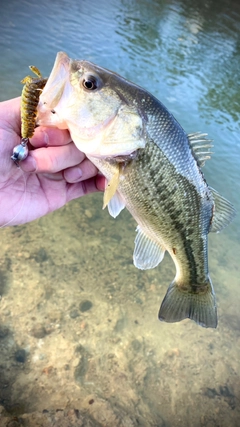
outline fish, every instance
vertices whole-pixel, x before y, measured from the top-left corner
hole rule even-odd
[[[143,270],[154,268],[163,260],[166,250],[170,255],[176,267],[176,274],[166,293],[157,316],[162,321],[173,323],[189,318],[204,327],[217,328],[217,308],[215,295],[208,268],[208,233],[220,231],[230,223],[236,214],[232,204],[207,184],[202,171],[204,164],[211,156],[212,141],[207,138],[207,134],[199,133],[187,134],[168,109],[151,93],[114,72],[86,60],[77,60],[69,58],[65,52],[59,52],[47,82],[39,98],[37,120],[39,125],[54,126],[63,129],[68,129],[75,144],[96,166],[105,177],[107,182],[104,197],[104,204],[112,217],[116,218],[125,207],[137,222],[133,262],[136,267]]]

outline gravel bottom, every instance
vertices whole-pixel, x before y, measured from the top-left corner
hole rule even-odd
[[[239,426],[240,418],[239,392],[240,388],[239,369],[240,319],[238,309],[239,292],[238,288],[239,266],[237,246],[226,234],[210,236],[209,251],[211,277],[215,288],[219,315],[219,327],[215,330],[205,329],[188,320],[175,324],[166,324],[158,321],[157,316],[159,307],[169,284],[175,276],[174,266],[169,256],[155,270],[139,271],[132,265],[132,257],[136,224],[127,212],[123,212],[115,221],[102,209],[102,194],[97,194],[72,202],[57,212],[25,226],[2,229],[0,268],[0,403],[0,427],[77,426],[131,427],[136,426],[193,426],[222,427]]]

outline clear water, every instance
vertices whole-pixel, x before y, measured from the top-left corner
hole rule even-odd
[[[31,412],[54,411],[58,409],[75,408],[93,425],[116,426],[238,426],[240,421],[239,400],[240,291],[239,286],[240,222],[239,215],[223,233],[209,236],[209,265],[218,303],[219,325],[216,331],[203,329],[188,320],[175,325],[160,323],[157,319],[158,308],[167,288],[175,273],[171,260],[167,257],[161,266],[149,272],[139,272],[131,265],[135,224],[126,211],[115,221],[101,210],[102,195],[98,194],[71,203],[60,211],[25,226],[1,230],[1,260],[0,271],[2,300],[0,307],[0,402],[10,414],[28,414],[31,423]],[[240,3],[236,0],[206,1],[108,0],[76,1],[44,0],[37,2],[10,0],[1,2],[0,24],[1,86],[0,101],[20,95],[22,87],[20,81],[28,72],[28,65],[34,64],[47,76],[51,70],[57,51],[64,50],[73,58],[86,59],[113,70],[149,90],[167,106],[187,132],[206,131],[214,141],[214,155],[203,169],[208,183],[231,201],[240,213],[240,94],[239,81],[240,47]],[[19,350],[25,350],[26,359],[19,361]]]

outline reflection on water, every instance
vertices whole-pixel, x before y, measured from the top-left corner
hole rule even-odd
[[[215,426],[238,426],[239,417],[239,360],[238,347],[240,338],[239,293],[239,216],[222,234],[209,236],[209,264],[218,304],[219,326],[216,331],[204,330],[188,320],[174,325],[161,323],[156,319],[159,305],[175,272],[171,260],[167,257],[159,268],[145,272],[136,270],[132,264],[132,257],[135,223],[126,211],[115,221],[102,211],[102,194],[72,202],[60,211],[25,226],[1,230],[0,292],[2,296],[0,318],[0,403],[12,414],[29,413],[29,425],[35,425],[31,413],[36,410],[44,426],[48,420],[72,420],[73,425],[136,426]],[[129,1],[91,2],[74,0],[67,2],[43,0],[39,3],[11,1],[2,3],[0,21],[1,76],[1,100],[20,95],[21,89],[20,81],[27,73],[27,65],[34,64],[48,76],[57,52],[64,49],[71,57],[86,58],[115,71],[151,91],[171,110],[187,132],[202,131],[214,139],[215,153],[204,169],[208,183],[232,201],[239,213],[239,155],[240,147],[239,132],[240,106],[238,77],[240,56],[239,29],[240,6],[237,1]]]

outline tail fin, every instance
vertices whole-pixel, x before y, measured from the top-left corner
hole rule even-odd
[[[158,316],[160,320],[168,322],[177,322],[186,318],[190,318],[203,327],[208,327],[217,328],[217,311],[214,293],[210,278],[207,286],[205,285],[206,292],[197,293],[197,292],[182,290],[175,281],[172,282],[168,289],[160,308]]]

